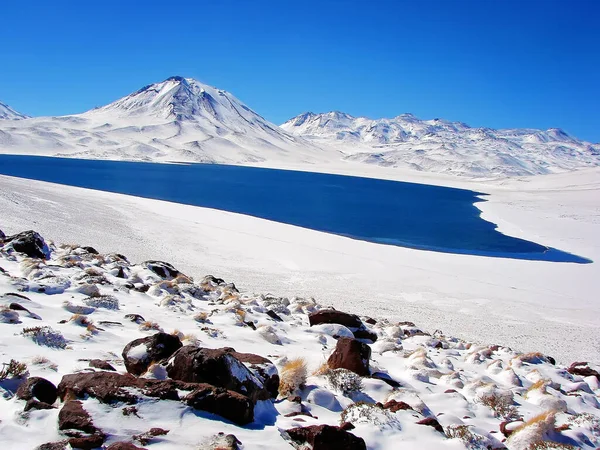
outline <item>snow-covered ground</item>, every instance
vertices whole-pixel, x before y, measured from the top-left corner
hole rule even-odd
[[[597,301],[600,284],[599,264],[569,264],[466,256],[414,250],[359,241],[232,213],[0,176],[1,227],[7,234],[33,228],[52,240],[90,244],[103,252],[114,251],[126,254],[133,261],[159,259],[171,262],[193,276],[212,274],[234,281],[243,292],[269,292],[279,295],[313,296],[324,304],[358,313],[399,320],[411,320],[430,330],[440,329],[449,334],[485,343],[497,343],[525,351],[541,351],[564,363],[577,359],[600,362],[599,329],[600,306]],[[595,261],[600,260],[599,226],[600,222],[600,171],[596,169],[577,173],[500,181],[475,182],[436,175],[375,168],[366,175],[470,188],[491,194],[486,203],[479,203],[484,218],[498,224],[500,231],[583,256]],[[350,163],[337,168],[336,173],[365,174],[364,166]]]
[[[600,443],[600,374],[585,364],[566,368],[541,353],[520,353],[502,346],[478,345],[438,331],[427,333],[371,304],[369,316],[387,316],[376,320],[351,316],[335,311],[325,312],[315,300],[240,293],[232,284],[209,277],[188,278],[170,265],[158,262],[132,263],[119,254],[97,254],[94,248],[40,241],[25,250],[11,241],[0,248],[0,359],[7,364],[0,376],[0,443],[11,449],[117,448],[130,450],[140,448],[215,450],[292,449],[286,439],[297,439],[296,449],[309,449],[292,429],[324,424],[349,430],[329,429],[328,444],[315,445],[314,450],[409,449],[595,449]],[[131,214],[155,214],[157,235],[143,241],[156,254],[173,241],[166,237],[180,230],[169,226],[183,217],[165,218],[178,210],[167,205],[74,190],[80,196],[81,215],[67,212],[49,185],[43,192],[35,183],[10,199],[24,209],[31,201],[43,206],[35,228],[57,226],[48,219],[72,221],[72,241],[95,220],[107,226],[113,211],[122,211],[109,235],[141,232],[126,227],[125,209]],[[209,272],[210,241],[228,229],[209,233],[211,216],[186,209],[188,224],[198,222],[198,239],[182,242],[178,248],[198,255]],[[216,400],[206,396],[207,382],[223,389]],[[29,258],[13,250],[44,253],[48,260]],[[275,229],[263,224],[273,240],[282,239]],[[18,187],[19,180],[3,179],[3,186]],[[97,229],[91,229],[85,244],[95,241]],[[192,365],[185,355],[202,355]],[[98,241],[99,248],[109,248],[112,243]],[[131,444],[127,447],[112,447],[116,442]],[[250,229],[245,239],[257,240]],[[218,349],[232,347],[241,354]],[[222,445],[228,434],[231,445]],[[354,250],[347,248],[349,260]]]

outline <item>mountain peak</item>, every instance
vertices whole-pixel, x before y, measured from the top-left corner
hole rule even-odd
[[[30,116],[27,116],[18,112],[6,104],[0,102],[0,120],[19,120],[28,118]]]

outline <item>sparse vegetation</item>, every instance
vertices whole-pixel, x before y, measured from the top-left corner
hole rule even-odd
[[[9,363],[3,363],[2,366],[4,366],[0,370],[0,382],[9,378],[16,378],[21,377],[27,374],[27,364],[19,362],[13,359],[11,359]]]
[[[514,404],[512,393],[508,392],[501,393],[495,393],[483,395],[477,398],[477,402],[490,408],[496,417],[506,420],[510,420],[519,417],[518,411]]]
[[[284,365],[280,373],[280,378],[279,393],[281,397],[286,397],[294,393],[305,385],[307,376],[307,366],[306,361],[302,358],[296,358],[291,360]]]
[[[473,450],[480,449],[487,449],[486,443],[487,439],[483,436],[479,434],[475,433],[471,431],[470,426],[466,425],[451,425],[444,429],[446,436],[450,439],[457,439],[461,440],[466,447]]]
[[[537,441],[530,444],[525,450],[573,450],[577,449],[577,447],[567,444],[550,441]]]
[[[89,297],[83,300],[83,303],[89,306],[96,308],[103,308],[111,310],[119,310],[119,302],[117,298],[111,295],[102,295],[100,296]]]
[[[341,392],[345,395],[349,395],[361,391],[363,388],[362,378],[353,372],[342,368],[337,369],[331,369],[326,372],[327,380],[334,390]]]
[[[160,327],[158,323],[150,321],[145,321],[141,323],[139,327],[140,331],[163,331],[161,327]]]
[[[398,419],[389,411],[384,409],[378,405],[364,402],[356,402],[347,407],[341,414],[340,419],[340,423],[348,422],[354,424],[361,423],[379,427],[381,429],[390,428],[398,430],[401,430],[401,425]]]
[[[63,349],[67,347],[67,342],[61,333],[48,326],[39,326],[37,327],[24,328],[22,331],[23,336],[31,338],[36,344],[53,348],[58,348]]]

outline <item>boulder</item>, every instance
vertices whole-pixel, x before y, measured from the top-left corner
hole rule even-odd
[[[170,378],[186,382],[199,383],[208,383],[214,386],[225,388],[247,396],[254,402],[271,398],[271,393],[266,389],[261,380],[257,377],[238,359],[234,355],[231,348],[213,349],[201,348],[193,346],[184,346],[175,353],[168,362],[166,369]]]
[[[340,427],[327,425],[314,425],[309,427],[293,428],[286,431],[284,437],[288,438],[293,447],[300,449],[310,448],[312,450],[366,450],[366,445],[364,440],[345,430]]]
[[[37,447],[35,450],[66,450],[68,445],[68,440],[62,440],[64,441],[55,442],[51,442],[43,444]]]
[[[344,368],[362,376],[369,376],[369,361],[371,353],[370,347],[366,344],[354,339],[348,338],[340,338],[337,342],[336,348],[329,358],[327,363],[330,369]]]
[[[368,340],[372,342],[376,342],[378,337],[377,334],[365,328],[353,331],[353,334],[356,339],[359,339]]]
[[[150,260],[141,263],[142,266],[148,269],[157,275],[161,278],[170,280],[178,276],[181,273],[170,264],[165,262],[159,261],[154,261]]]
[[[102,370],[112,371],[116,371],[116,370],[111,364],[106,361],[98,359],[94,359],[89,362],[89,367],[96,368]]]
[[[136,339],[125,346],[122,355],[127,371],[132,374],[138,376],[146,372],[148,368],[152,363],[160,361],[169,357],[182,347],[182,343],[178,337],[167,333],[159,332],[152,336]]]
[[[100,371],[64,375],[58,387],[59,398],[63,399],[68,395],[73,395],[78,398],[93,397],[104,403],[122,402],[129,404],[136,404],[143,396],[165,400],[182,401],[192,407],[219,415],[239,425],[243,425],[253,421],[254,403],[247,397],[238,393],[204,383],[190,383],[168,379],[164,380],[137,378],[130,374]]]
[[[90,246],[84,246],[80,248],[84,250],[88,253],[91,254],[98,255],[99,253],[96,249]]]
[[[221,388],[217,388],[207,384],[200,383],[196,389],[185,396],[183,400],[188,406],[219,415],[239,425],[245,425],[254,421],[254,403],[247,397],[239,393]]]
[[[68,400],[63,406],[59,412],[58,417],[58,426],[59,430],[79,430],[88,433],[96,433],[98,430],[93,424],[91,417],[83,407],[82,402],[77,400]]]
[[[27,400],[35,399],[41,402],[52,405],[57,399],[57,387],[49,381],[40,377],[31,377],[19,386],[16,394],[18,399]]]
[[[50,251],[45,241],[37,232],[30,230],[10,236],[4,238],[5,249],[12,249],[17,252],[23,253],[32,258],[48,259],[50,255]]]
[[[431,417],[427,417],[427,418],[421,420],[417,422],[417,424],[422,425],[430,426],[434,428],[437,431],[443,434],[445,434],[444,430],[440,423],[439,423],[437,419]]]
[[[332,323],[342,325],[352,329],[362,328],[364,326],[358,315],[350,314],[335,310],[320,310],[309,314],[309,320],[310,326],[327,323]]]
[[[32,398],[26,402],[26,404],[24,408],[24,412],[26,412],[32,410],[45,410],[54,409],[56,408],[52,405],[44,402],[41,402],[37,400]]]
[[[229,353],[241,362],[261,381],[264,387],[270,394],[272,398],[277,398],[278,394],[280,379],[276,366],[268,359],[255,354],[237,352],[232,348],[225,348],[224,350],[229,352]]]
[[[108,450],[145,450],[141,447],[135,446],[134,444],[126,442],[118,442],[112,444],[105,449]]]
[[[95,433],[95,434],[84,436],[78,436],[70,438],[68,441],[71,448],[76,449],[90,450],[95,449],[102,446],[106,438],[106,436],[102,433]]]
[[[393,399],[389,401],[382,405],[382,408],[390,411],[394,413],[400,410],[414,410],[411,406],[406,403],[401,401],[399,402]]]
[[[587,362],[573,362],[567,370],[570,374],[577,375],[584,377],[593,376],[597,378],[600,382],[600,373],[594,369],[590,368]]]

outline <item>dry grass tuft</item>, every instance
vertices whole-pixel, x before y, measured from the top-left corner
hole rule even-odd
[[[328,365],[326,361],[325,363],[324,363],[312,373],[312,376],[324,376],[331,370]]]
[[[280,396],[285,397],[291,395],[306,384],[307,374],[307,366],[306,361],[302,358],[295,358],[286,363],[283,367],[280,374],[280,379],[279,392]]]
[[[477,398],[477,402],[490,408],[496,417],[506,420],[510,420],[515,419],[519,416],[517,408],[513,404],[514,402],[512,394],[513,393],[508,392],[504,393],[496,393],[483,395]]]
[[[530,394],[535,391],[539,390],[542,394],[546,394],[546,387],[551,384],[551,380],[541,379],[536,382],[531,386],[528,388],[524,395],[524,398],[527,399]]]
[[[150,321],[146,321],[142,323],[141,323],[139,327],[140,331],[163,331],[161,327],[155,322]]]
[[[0,370],[0,381],[6,380],[8,378],[17,378],[25,376],[27,373],[27,366],[25,363],[21,363],[13,359],[11,359],[9,363],[3,363],[3,367]]]

